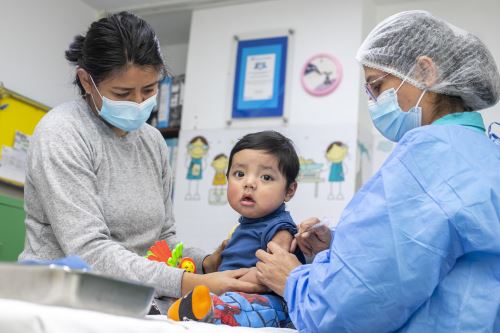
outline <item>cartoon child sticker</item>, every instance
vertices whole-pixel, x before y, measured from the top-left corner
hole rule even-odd
[[[335,141],[330,144],[326,150],[325,156],[330,164],[330,168],[328,180],[330,183],[330,191],[327,200],[333,200],[335,199],[340,200],[344,199],[341,189],[341,185],[345,178],[345,170],[346,168],[344,162],[343,162],[347,155],[348,151],[348,146],[344,143],[340,141]],[[338,192],[336,196],[333,193],[333,183],[338,183]]]
[[[225,197],[225,190],[227,182],[226,172],[228,165],[228,157],[222,153],[215,156],[211,164],[215,171],[214,177],[212,183],[213,187],[209,193],[209,203],[214,205],[219,204],[225,204],[227,201]]]
[[[208,141],[202,136],[196,136],[190,140],[187,146],[187,151],[186,160],[190,159],[189,162],[187,175],[186,177],[188,181],[188,192],[185,197],[185,200],[200,200],[199,189],[199,182],[203,176],[203,171],[205,167],[205,162],[204,160],[209,148]],[[192,183],[195,183],[196,188],[194,194],[191,193],[191,189]]]

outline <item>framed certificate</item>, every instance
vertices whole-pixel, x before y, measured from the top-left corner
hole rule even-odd
[[[290,38],[290,32],[262,38],[243,38],[235,36],[235,46],[233,47],[234,71],[232,83],[229,123],[234,119],[249,118],[284,117],[285,109],[286,82],[288,78],[288,62]]]

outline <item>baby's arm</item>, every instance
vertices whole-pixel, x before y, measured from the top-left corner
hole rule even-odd
[[[280,230],[273,236],[272,241],[276,243],[288,252],[290,251],[291,244],[293,239],[293,237],[289,230]],[[257,271],[255,267],[252,267],[249,272],[240,278],[240,280],[251,282],[259,284],[259,282],[256,275]]]
[[[288,230],[282,229],[284,230],[279,230],[274,236],[272,239],[273,242],[276,243],[282,247],[285,251],[290,252],[291,245],[293,238],[293,236],[289,230]]]

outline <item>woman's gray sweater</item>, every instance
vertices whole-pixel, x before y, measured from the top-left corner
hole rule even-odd
[[[172,187],[172,177],[168,159],[167,147],[159,131],[147,124],[123,137],[117,136],[99,117],[94,114],[83,99],[60,105],[49,112],[39,123],[31,140],[28,154],[25,187],[26,235],[25,248],[18,259],[53,259],[76,254],[92,266],[93,271],[116,277],[134,280],[155,286],[159,296],[180,297],[183,271],[159,262],[150,261],[144,258],[149,247],[157,240],[165,239],[172,248],[177,242],[171,199]],[[204,254],[201,250],[185,248],[184,254],[193,258],[200,269]]]

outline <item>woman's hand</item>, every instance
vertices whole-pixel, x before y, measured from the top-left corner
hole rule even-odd
[[[259,282],[257,278],[257,269],[254,267],[250,267],[252,268],[249,268],[248,272],[238,279],[241,281],[251,282],[252,283],[259,284]]]
[[[208,273],[217,272],[219,266],[221,262],[221,254],[224,249],[225,249],[226,245],[227,247],[228,239],[224,240],[212,254],[207,256],[203,261],[203,265],[202,263],[204,273]]]
[[[181,291],[183,295],[192,290],[196,285],[205,285],[209,287],[210,291],[218,295],[228,291],[238,291],[248,293],[261,293],[267,291],[267,287],[256,283],[240,280],[239,279],[250,271],[247,267],[235,270],[231,270],[220,272],[216,272],[202,275],[189,273],[184,273],[182,281]]]
[[[330,228],[325,225],[318,225],[317,227],[313,227],[321,222],[316,218],[309,218],[298,225],[298,232],[291,246],[291,252],[295,251],[297,244],[304,254],[308,256],[311,256],[329,248],[332,239],[331,232]]]
[[[268,287],[278,295],[283,296],[287,278],[292,270],[301,265],[301,264],[297,257],[282,248],[274,242],[269,242],[268,247],[269,253],[259,249],[256,253],[257,258],[260,260],[256,265],[257,271],[257,277],[260,282]]]

